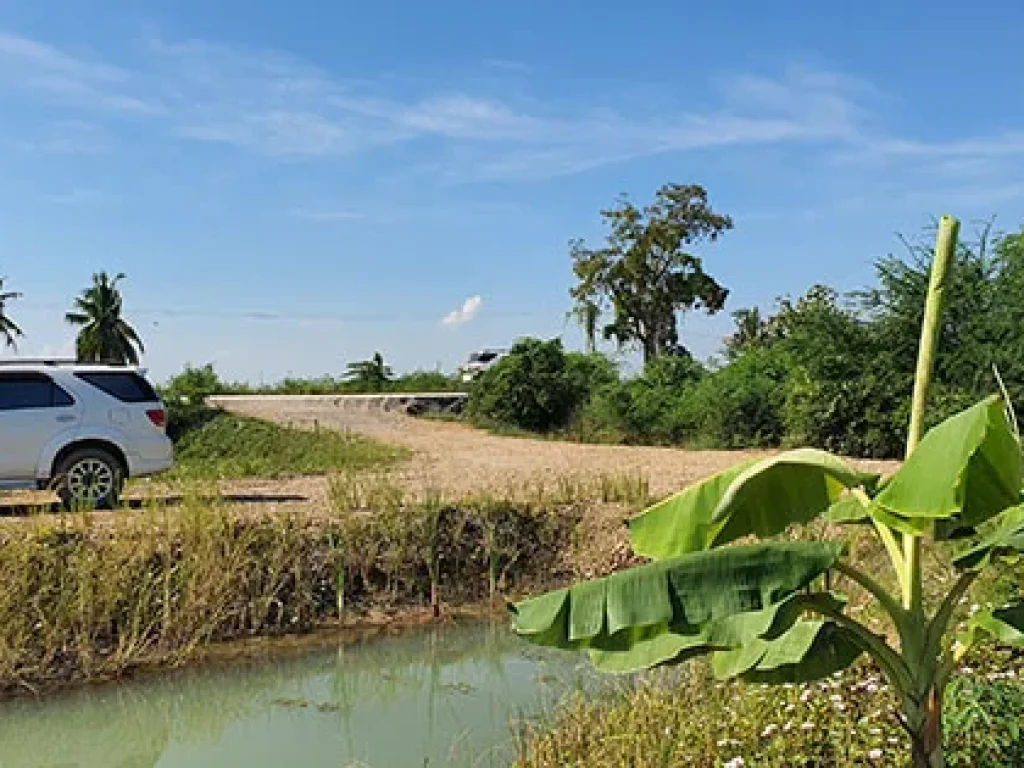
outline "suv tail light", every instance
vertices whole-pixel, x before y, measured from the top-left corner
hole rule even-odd
[[[162,428],[166,427],[166,412],[162,409],[150,409],[145,412],[149,419],[155,427]]]

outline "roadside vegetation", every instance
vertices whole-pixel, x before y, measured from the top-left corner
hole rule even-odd
[[[899,703],[892,689],[870,666],[860,665],[825,681],[778,687],[716,682],[706,664],[696,662],[676,670],[661,670],[617,687],[598,700],[575,696],[546,718],[517,725],[518,768],[546,768],[603,765],[630,765],[636,768],[746,766],[880,766],[904,768],[912,763],[906,734],[890,713]],[[1024,764],[1024,683],[1024,662],[994,651],[977,660],[970,676],[956,680],[947,691],[944,711],[946,765],[967,768],[994,768]]]
[[[206,479],[257,477],[272,478],[374,468],[390,465],[406,455],[402,449],[384,445],[364,437],[327,430],[312,430],[286,426],[210,409],[193,423],[191,428],[178,433],[175,443],[175,468],[163,476],[169,479],[195,478]]]
[[[307,429],[278,424],[229,413],[207,405],[207,398],[219,390],[219,383],[211,366],[188,368],[160,389],[168,414],[168,432],[174,442],[176,467],[163,477],[173,480],[257,477],[270,478],[299,475],[320,474],[385,467],[405,457],[406,452],[399,448],[385,445],[361,436],[324,429]]]
[[[558,340],[523,339],[508,356],[473,382],[466,413],[474,422],[488,427],[513,428],[582,441],[729,448],[809,445],[853,457],[896,458],[903,454],[919,332],[932,252],[931,246],[907,242],[904,256],[890,256],[876,262],[876,285],[847,296],[818,284],[797,299],[781,298],[770,315],[755,308],[735,312],[736,327],[720,359],[701,364],[680,346],[655,354],[636,377],[624,377],[605,354],[566,352]],[[947,341],[938,351],[926,425],[933,425],[993,390],[996,366],[1017,409],[1024,399],[1024,233],[997,236],[984,228],[976,240],[958,246],[947,292],[942,334]]]
[[[372,359],[348,364],[346,373],[338,376],[327,375],[311,378],[289,377],[275,383],[257,384],[226,381],[221,379],[211,364],[195,366],[189,364],[172,381],[185,377],[203,380],[208,395],[328,395],[393,393],[438,393],[463,391],[465,387],[456,377],[436,371],[415,371],[396,376],[378,353]]]

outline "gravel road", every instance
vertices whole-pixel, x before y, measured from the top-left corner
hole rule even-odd
[[[326,401],[281,399],[265,400],[255,397],[221,403],[234,412],[296,426],[328,428],[356,433],[411,450],[413,456],[395,472],[413,488],[430,488],[458,494],[485,491],[499,491],[540,483],[551,484],[562,478],[592,479],[619,476],[644,476],[653,495],[665,495],[742,460],[769,452],[733,451],[697,451],[672,448],[589,445],[541,439],[498,436],[457,423],[417,418]],[[305,488],[307,494],[315,494],[325,481],[315,478],[289,480],[283,490]],[[858,462],[862,466],[890,472],[893,465],[886,462]]]

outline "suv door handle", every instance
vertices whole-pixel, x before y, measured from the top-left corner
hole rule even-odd
[[[75,421],[77,417],[73,415],[61,415],[56,417],[57,422],[70,422]]]

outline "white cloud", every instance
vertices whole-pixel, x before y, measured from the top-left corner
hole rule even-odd
[[[461,308],[452,311],[445,315],[441,320],[441,324],[450,327],[457,327],[465,324],[473,320],[478,313],[482,305],[482,299],[479,295],[475,295],[466,299]]]

